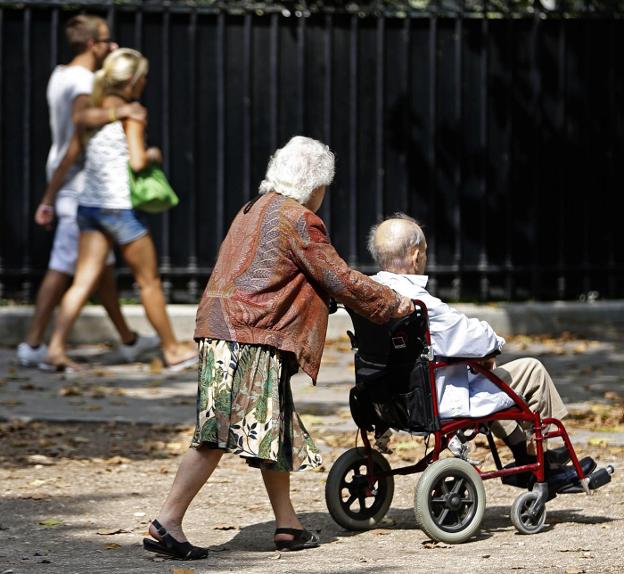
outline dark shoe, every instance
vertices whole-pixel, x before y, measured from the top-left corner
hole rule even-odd
[[[547,479],[549,491],[556,492],[567,487],[578,483],[579,479],[575,467],[572,465],[568,465],[555,472],[549,473]],[[595,470],[597,464],[590,456],[582,458],[579,462],[584,475],[587,476]]]
[[[145,550],[152,552],[169,556],[176,559],[185,560],[194,560],[203,559],[208,557],[209,549],[195,546],[188,542],[180,542],[171,536],[168,532],[156,519],[151,522],[157,530],[161,540],[154,540],[147,538],[143,538],[143,546]]]
[[[276,550],[281,551],[293,551],[318,547],[319,545],[319,537],[315,534],[306,530],[287,528],[277,528],[275,531],[275,535],[282,534],[286,534],[295,536],[292,540],[281,540],[275,541]]]
[[[558,448],[548,450],[544,452],[544,458],[547,468],[556,469],[562,467],[570,461],[570,454],[566,446],[564,445]]]
[[[559,448],[548,450],[544,452],[544,459],[547,477],[557,475],[570,459],[570,453],[565,445]],[[529,488],[534,481],[534,476],[528,471],[523,473],[508,475],[501,478],[501,482],[506,485],[522,488]],[[526,455],[525,460],[522,465],[533,464],[538,460],[534,455]],[[514,462],[513,462],[502,468],[513,468],[521,465]]]

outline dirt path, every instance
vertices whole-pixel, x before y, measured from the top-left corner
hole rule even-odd
[[[196,543],[210,546],[214,551],[205,561],[190,563],[165,561],[144,552],[139,546],[149,519],[157,510],[171,482],[181,452],[185,449],[190,430],[185,427],[90,423],[1,423],[0,428],[0,482],[3,486],[0,520],[0,573],[103,573],[178,574],[213,572],[419,572],[438,570],[455,573],[516,571],[566,573],[622,572],[621,540],[624,534],[624,491],[621,471],[611,484],[590,497],[583,495],[561,496],[548,504],[548,530],[533,536],[519,536],[510,523],[509,508],[518,491],[494,481],[486,482],[487,508],[480,537],[460,546],[433,545],[416,526],[412,504],[417,475],[397,477],[393,504],[382,527],[362,534],[343,531],[328,515],[324,500],[324,485],[331,462],[353,442],[351,433],[323,432],[320,417],[309,421],[324,453],[325,465],[321,471],[299,473],[293,477],[293,498],[305,525],[321,533],[321,548],[297,553],[277,553],[272,549],[271,536],[274,525],[259,473],[249,468],[237,458],[229,455],[193,504],[185,524],[190,538]],[[402,434],[393,438],[394,453],[390,458],[393,466],[405,464],[420,452],[420,445]],[[624,469],[624,453],[620,447],[584,446],[583,453],[600,457],[600,464],[610,463]]]

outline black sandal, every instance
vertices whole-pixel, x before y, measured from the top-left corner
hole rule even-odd
[[[307,530],[288,528],[277,528],[275,531],[275,535],[284,534],[292,535],[295,537],[291,540],[281,540],[275,541],[276,550],[281,551],[293,551],[319,547],[319,536]]]
[[[209,551],[207,548],[197,547],[188,542],[178,542],[156,519],[151,522],[157,530],[161,540],[155,540],[148,538],[143,538],[143,547],[147,551],[165,555],[180,560],[197,560],[207,558]]]

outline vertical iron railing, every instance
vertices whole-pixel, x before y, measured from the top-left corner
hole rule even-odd
[[[107,20],[116,39],[122,37],[152,60],[154,83],[148,83],[150,137],[162,148],[165,168],[183,200],[176,210],[153,220],[162,271],[170,300],[195,300],[211,270],[216,252],[235,210],[254,195],[270,154],[293,134],[306,133],[322,139],[336,152],[338,175],[320,212],[341,255],[366,273],[374,269],[365,247],[366,225],[398,208],[424,220],[429,246],[431,289],[450,299],[534,299],[577,298],[592,290],[609,297],[624,297],[624,264],[615,205],[624,181],[618,158],[624,147],[621,102],[624,86],[619,55],[623,46],[624,12],[589,2],[584,13],[547,12],[539,3],[521,13],[510,1],[503,10],[490,0],[475,3],[433,1],[425,8],[402,14],[389,11],[337,10],[282,14],[279,9],[231,11],[226,4],[92,0],[84,4]],[[70,59],[61,28],[78,7],[53,0],[24,0],[19,4],[0,1],[0,207],[5,225],[0,230],[0,296],[32,298],[51,242],[34,229],[33,214],[45,182],[43,146],[49,136],[47,126],[40,124],[46,105],[44,68]],[[590,82],[598,60],[605,83]],[[597,101],[608,110],[594,110]],[[128,287],[128,272],[120,275]]]

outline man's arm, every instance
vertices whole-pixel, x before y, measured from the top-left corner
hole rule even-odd
[[[451,357],[484,357],[501,350],[506,340],[498,336],[489,324],[476,318],[470,318],[457,310],[432,297],[436,304],[430,304],[430,330],[435,352],[439,355]]]
[[[95,129],[113,121],[119,120],[132,119],[145,123],[147,120],[147,111],[140,103],[134,102],[116,107],[107,109],[91,106],[90,95],[82,94],[77,96],[74,100],[72,108],[72,120],[76,129],[80,131],[86,129]]]
[[[75,131],[67,150],[63,158],[51,177],[43,197],[35,213],[35,220],[38,225],[47,226],[51,224],[54,214],[53,205],[57,193],[62,186],[70,167],[76,160],[80,154],[82,149],[78,133]]]

